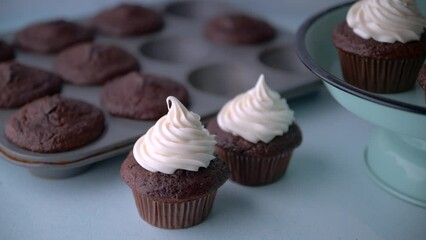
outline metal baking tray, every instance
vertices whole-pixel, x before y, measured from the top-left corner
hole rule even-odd
[[[223,104],[235,95],[245,91],[254,86],[260,74],[264,73],[268,85],[288,99],[299,97],[317,90],[320,80],[308,71],[299,60],[295,52],[295,35],[278,29],[278,35],[273,41],[255,46],[239,46],[214,43],[207,40],[203,35],[203,27],[207,20],[214,15],[232,12],[242,12],[229,5],[215,1],[186,1],[182,2],[170,2],[159,5],[151,6],[164,14],[165,28],[158,33],[139,37],[113,37],[100,34],[95,37],[95,42],[115,44],[122,47],[139,59],[142,72],[171,77],[187,87],[190,97],[190,110],[205,118],[217,112]],[[61,153],[36,153],[22,149],[9,142],[4,135],[4,126],[7,120],[16,109],[6,110],[0,108],[0,152],[6,160],[27,168],[34,175],[47,178],[63,178],[73,176],[86,170],[94,163],[129,151],[136,139],[145,133],[155,122],[151,121],[139,121],[111,116],[105,110],[106,122],[106,129],[99,139],[81,148]],[[78,86],[65,83],[62,90],[62,95],[83,100],[102,108],[100,101],[101,86]],[[54,55],[43,55],[34,53],[18,51],[16,61],[51,71]],[[13,33],[0,34],[1,39],[11,42],[13,38]],[[90,17],[75,20],[84,24],[88,24]]]

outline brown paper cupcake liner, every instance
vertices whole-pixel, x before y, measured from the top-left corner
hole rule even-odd
[[[424,64],[421,69],[419,73],[417,79],[418,77],[418,82],[420,86],[424,89],[424,91],[426,96],[426,64]]]
[[[338,49],[341,66],[344,79],[350,84],[364,90],[376,93],[393,93],[402,92],[410,89],[414,86],[416,79],[426,57],[409,58],[405,59],[380,59],[364,57]]]
[[[187,228],[201,223],[209,214],[212,208],[216,193],[216,190],[196,198],[184,200],[179,200],[173,199],[169,200],[160,200],[151,198],[133,191],[133,193],[138,211],[141,217],[147,222],[152,225],[160,228],[173,229]]]
[[[216,153],[218,157],[228,162],[231,173],[230,179],[233,181],[243,185],[253,186],[264,185],[275,182],[284,175],[292,155],[292,151],[288,151],[276,156],[268,157],[251,157],[243,156],[226,151],[216,146]]]

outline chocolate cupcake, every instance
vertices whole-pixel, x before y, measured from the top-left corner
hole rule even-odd
[[[101,96],[102,104],[109,113],[116,116],[140,120],[156,120],[166,114],[168,110],[165,101],[168,96],[173,95],[178,99],[186,106],[188,105],[188,92],[184,86],[168,78],[145,74],[141,74],[137,72],[132,72],[107,83],[102,89]]]
[[[0,40],[0,63],[3,62],[9,61],[14,59],[15,55],[15,53],[13,47],[2,40]]]
[[[142,35],[158,31],[162,29],[164,25],[163,17],[157,12],[155,10],[134,4],[121,4],[117,6],[103,11],[98,14],[92,19],[92,23],[95,28],[101,32],[112,35],[121,36],[129,36]]]
[[[33,24],[17,32],[14,41],[15,45],[23,49],[40,53],[55,53],[61,50],[76,44],[84,42],[92,41],[94,37],[94,34],[92,30],[88,28],[78,24],[62,20],[51,21]]]
[[[261,75],[255,87],[244,93],[239,95],[224,105],[216,117],[210,120],[208,124],[208,129],[211,133],[216,135],[217,144],[215,151],[218,157],[228,162],[231,173],[230,179],[243,185],[253,186],[269,184],[275,182],[283,176],[291,158],[294,149],[300,145],[302,140],[302,135],[299,127],[294,121],[293,111],[289,109],[285,99],[280,98],[279,94],[269,89],[265,82],[263,75]]]
[[[66,49],[59,54],[54,61],[54,71],[63,77],[65,81],[80,85],[99,85],[120,75],[122,75],[135,70],[139,70],[139,64],[137,59],[132,55],[119,47],[111,45],[106,45],[95,43],[85,43]]]
[[[426,65],[423,65],[423,66],[418,76],[418,81],[419,85],[424,89],[425,98],[426,96]]]
[[[218,16],[210,20],[206,25],[204,29],[204,33],[207,38],[215,42],[228,44],[243,45],[258,44],[266,42],[274,38],[276,34],[275,29],[268,23],[260,19],[243,14],[230,14]]]
[[[350,84],[364,90],[377,93],[394,93],[406,91],[412,88],[422,65],[426,57],[426,34],[425,29],[426,21],[417,8],[414,0],[406,1],[394,1],[390,5],[388,0],[373,1],[369,0],[357,1],[347,13],[346,21],[336,26],[333,32],[333,42],[338,51],[344,79]]]
[[[419,73],[418,77],[418,81],[421,87],[426,90],[426,65],[423,65]]]
[[[24,106],[14,113],[7,122],[5,126],[5,136],[11,142],[22,148],[35,152],[48,153],[61,152],[70,150],[81,147],[93,141],[99,137],[104,129],[104,116],[101,110],[92,105],[82,101],[63,97],[57,95],[49,97],[43,97]]]
[[[200,223],[207,217],[212,207],[217,190],[229,178],[229,172],[226,162],[214,157],[213,153],[216,141],[201,124],[200,118],[197,114],[190,112],[174,97],[168,97],[167,102],[169,110],[168,114],[159,119],[153,127],[135,143],[133,150],[124,161],[121,167],[121,177],[132,190],[140,216],[151,225],[162,228],[186,228]]]
[[[58,76],[50,72],[13,62],[0,64],[0,108],[16,108],[21,106],[38,98],[48,95],[52,95],[61,91],[62,79]]]

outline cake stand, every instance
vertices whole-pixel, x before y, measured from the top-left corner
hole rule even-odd
[[[411,90],[403,93],[393,94],[376,94],[361,90],[346,83],[343,79],[338,58],[337,52],[332,43],[332,29],[339,23],[343,21],[349,8],[353,2],[330,8],[310,18],[300,27],[297,35],[298,41],[298,53],[301,60],[310,70],[321,78],[331,95],[344,107],[355,114],[377,126],[372,135],[365,151],[365,164],[369,174],[376,183],[395,196],[422,207],[426,207],[426,103],[425,92],[418,84]],[[418,5],[422,12],[426,12],[426,1],[418,1]],[[342,140],[342,144],[350,141],[351,136],[349,129],[347,138]],[[340,132],[343,129],[335,129]]]

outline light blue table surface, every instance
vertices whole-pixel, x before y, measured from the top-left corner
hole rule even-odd
[[[289,103],[295,111],[297,120],[304,134],[303,144],[296,151],[284,178],[272,185],[261,187],[244,187],[228,181],[219,191],[212,211],[207,220],[198,226],[183,230],[163,230],[150,226],[139,218],[130,189],[120,180],[119,168],[124,156],[97,163],[88,173],[64,180],[47,180],[34,177],[27,170],[0,160],[0,240],[101,239],[144,239],[291,239],[347,239],[426,240],[426,209],[414,206],[392,196],[378,187],[368,176],[363,161],[364,149],[368,141],[372,126],[339,106],[325,90],[321,90],[316,94]],[[117,2],[112,0],[62,1],[46,0],[34,1],[12,0],[0,0],[0,31],[13,30],[35,20],[56,16],[79,16],[89,14],[104,6]],[[309,15],[341,1],[335,0],[314,1],[306,0],[268,1],[240,0],[231,2],[244,9],[266,17],[276,25],[294,31]]]

